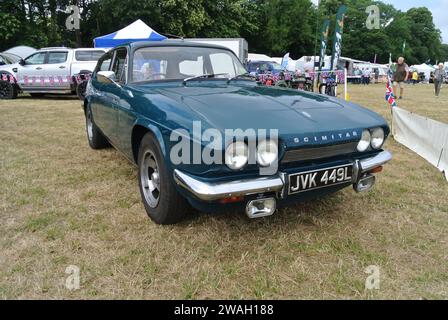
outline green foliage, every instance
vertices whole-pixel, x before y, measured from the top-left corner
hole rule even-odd
[[[321,0],[319,9],[308,0],[121,0],[0,0],[0,51],[19,44],[37,47],[65,45],[70,46],[92,46],[95,37],[113,32],[140,18],[156,30],[162,33],[188,37],[243,37],[248,40],[251,52],[265,53],[274,56],[281,56],[288,52],[295,58],[313,54],[315,50],[315,34],[324,18],[329,17],[331,22],[327,55],[331,52],[336,10],[342,3],[348,6],[344,28],[342,55],[372,62],[376,54],[378,62],[387,63],[391,52],[394,60],[399,56],[404,55],[410,64],[429,61],[448,61],[448,46],[441,43],[440,31],[434,26],[432,14],[427,8],[413,8],[406,12],[402,12],[380,1],[366,0]],[[365,8],[373,3],[380,7],[382,25],[393,17],[393,22],[386,28],[382,27],[378,30],[368,30],[365,24],[367,17]],[[66,30],[65,25],[67,5],[76,4],[81,8],[81,31],[75,32]],[[407,46],[403,52],[404,41]]]

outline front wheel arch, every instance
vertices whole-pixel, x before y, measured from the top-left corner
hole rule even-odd
[[[138,162],[138,158],[140,145],[142,140],[146,133],[150,132],[154,136],[158,143],[162,152],[163,157],[166,157],[166,148],[162,134],[160,130],[155,126],[149,123],[137,122],[134,126],[132,131],[131,138],[132,153],[133,159],[136,165]]]

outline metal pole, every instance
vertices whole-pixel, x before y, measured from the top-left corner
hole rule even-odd
[[[345,98],[346,102],[348,100],[347,89],[347,68],[344,68],[344,88]]]
[[[315,71],[316,60],[317,48],[317,41],[319,24],[320,14],[319,9],[319,5],[320,1],[318,0],[317,3],[316,23],[315,34],[315,43],[314,48],[313,71]],[[313,82],[313,92],[316,85],[316,77],[314,77]]]

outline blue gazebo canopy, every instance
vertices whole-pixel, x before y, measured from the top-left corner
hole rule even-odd
[[[94,39],[94,47],[99,48],[111,48],[121,44],[129,42],[142,41],[161,41],[167,39],[165,36],[161,35],[148,26],[142,21],[139,19],[128,26],[114,33],[109,34],[104,36],[98,37]]]

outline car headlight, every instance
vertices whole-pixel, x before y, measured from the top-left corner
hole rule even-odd
[[[248,148],[245,142],[238,141],[231,144],[226,148],[225,157],[225,162],[228,167],[233,170],[238,170],[242,168],[247,164],[248,160]]]
[[[257,152],[257,162],[260,166],[265,167],[267,167],[271,165],[276,161],[277,161],[278,155],[278,146],[276,142],[272,140],[265,140],[258,143]]]
[[[375,128],[371,133],[371,145],[373,149],[380,149],[382,146],[384,142],[385,138],[384,130],[381,128]]]
[[[357,150],[360,152],[362,152],[366,151],[369,147],[371,143],[371,135],[369,130],[365,130],[362,132],[362,136],[357,146]]]

